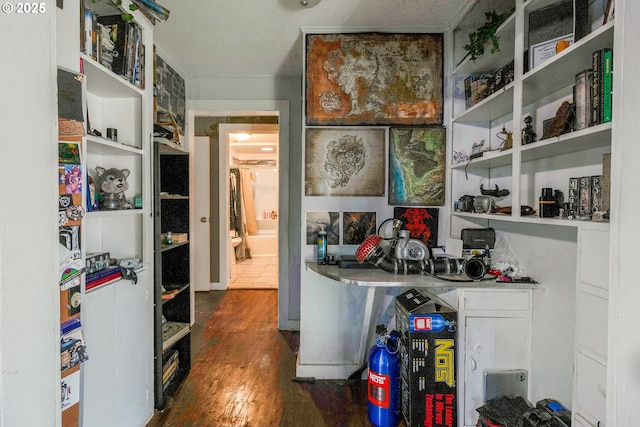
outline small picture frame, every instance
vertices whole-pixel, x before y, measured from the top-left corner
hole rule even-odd
[[[614,12],[615,0],[608,0],[604,11],[603,24],[603,25],[606,24],[614,19]]]
[[[568,34],[566,35],[533,45],[529,48],[530,56],[529,61],[531,70],[539,66],[546,61],[556,55],[556,46],[559,41],[568,41],[571,45],[574,40],[574,34]]]

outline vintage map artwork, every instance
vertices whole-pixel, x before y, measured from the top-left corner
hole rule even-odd
[[[389,169],[389,205],[426,206],[443,206],[445,201],[445,129],[441,127],[425,127],[421,128],[390,128]]]
[[[305,139],[305,196],[384,196],[385,182],[385,129],[381,128],[306,128]]]
[[[348,34],[332,34],[306,35],[306,125],[441,125],[443,121],[443,34],[352,33]]]

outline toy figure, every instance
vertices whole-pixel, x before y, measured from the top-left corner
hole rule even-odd
[[[97,177],[95,186],[100,195],[101,205],[101,209],[110,210],[131,209],[132,205],[127,199],[124,192],[130,187],[126,180],[130,173],[129,169],[123,169],[111,168],[107,169],[97,166],[96,169]]]

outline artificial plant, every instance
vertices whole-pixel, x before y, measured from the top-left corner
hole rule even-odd
[[[465,45],[463,49],[467,50],[471,60],[475,60],[484,54],[486,41],[490,40],[492,44],[491,53],[499,52],[499,47],[498,38],[495,34],[497,29],[506,19],[508,15],[506,13],[502,14],[498,14],[494,11],[490,12],[485,12],[486,21],[484,25],[476,29],[476,31],[469,34],[469,44]]]

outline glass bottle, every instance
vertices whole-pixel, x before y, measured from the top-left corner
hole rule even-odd
[[[556,201],[553,195],[553,188],[542,188],[542,195],[539,199],[539,216],[544,218],[549,217],[553,217],[555,209]]]

